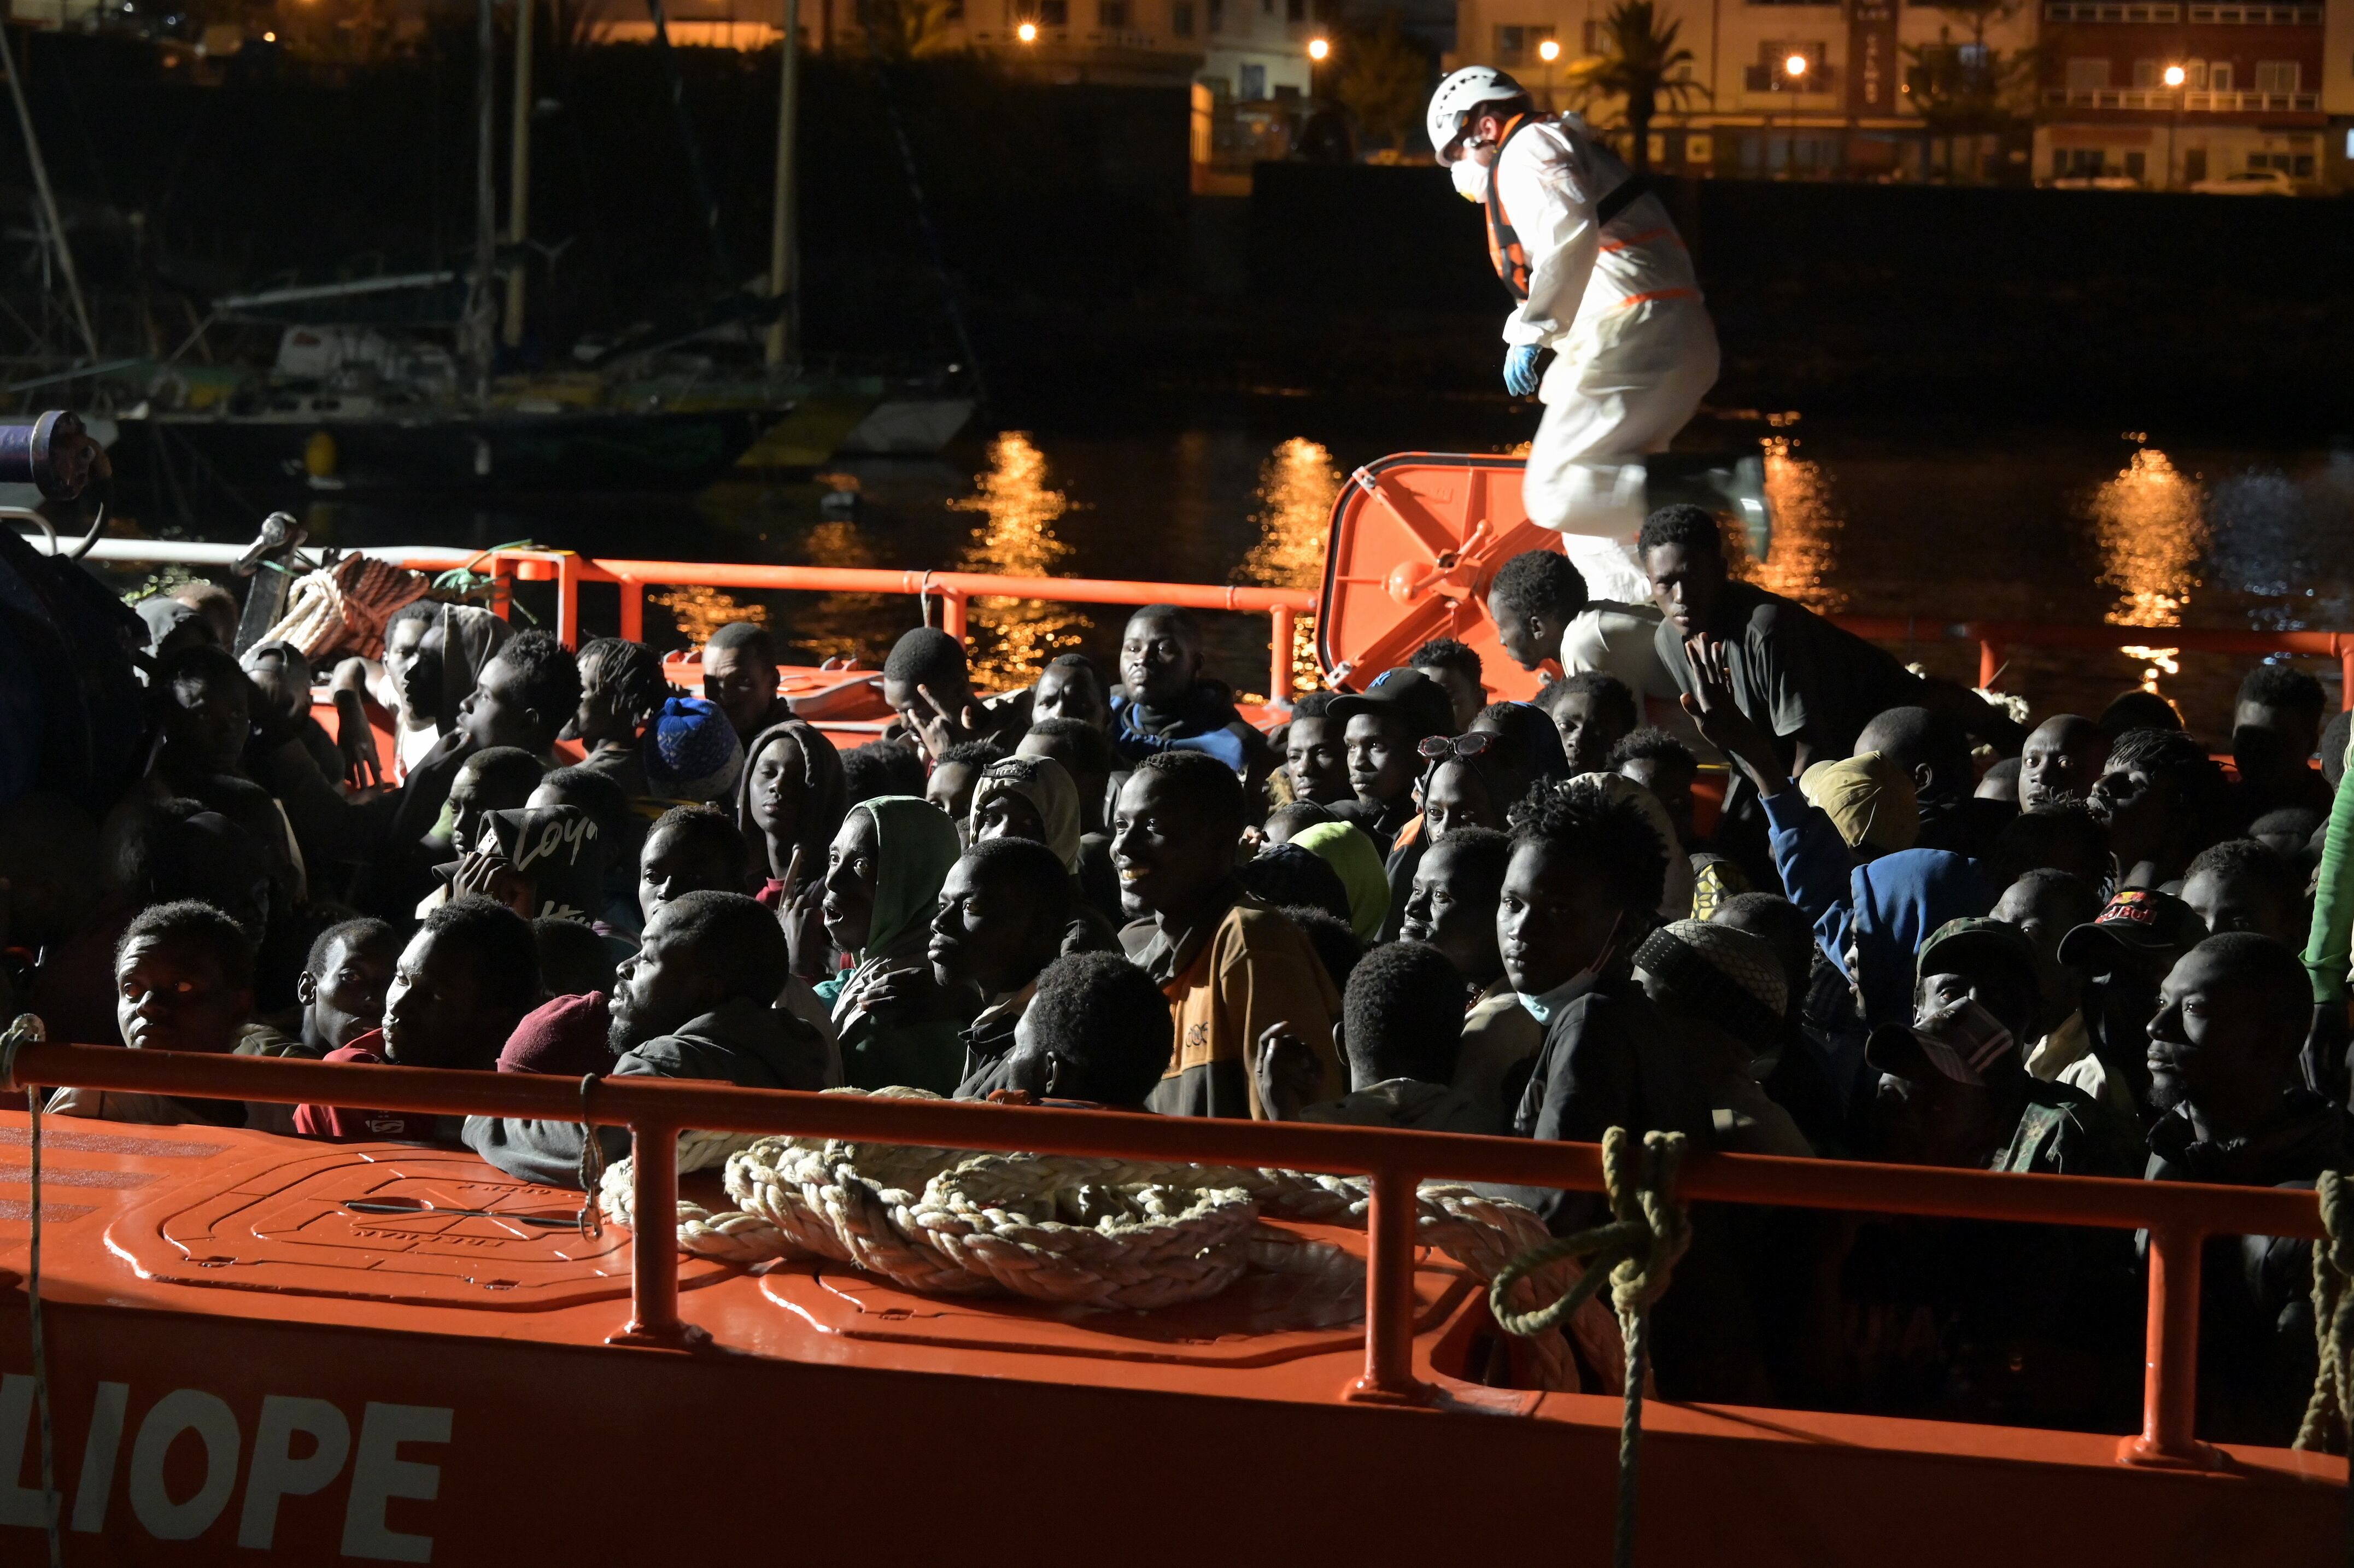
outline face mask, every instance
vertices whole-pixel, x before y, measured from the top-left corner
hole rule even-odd
[[[1449,168],[1456,192],[1469,202],[1482,203],[1488,199],[1490,174],[1489,167],[1472,157],[1467,153],[1458,157]]]
[[[1523,1008],[1542,1025],[1547,1024],[1553,1014],[1593,990],[1605,971],[1614,950],[1617,934],[1624,914],[1614,925],[1592,963],[1560,985],[1540,995],[1516,993]]]

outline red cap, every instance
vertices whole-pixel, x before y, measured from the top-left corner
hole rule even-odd
[[[607,1041],[610,1013],[605,992],[556,997],[524,1017],[501,1052],[497,1065],[499,1071],[534,1073],[578,1077],[610,1071],[615,1057]]]

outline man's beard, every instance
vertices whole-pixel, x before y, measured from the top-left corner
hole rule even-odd
[[[661,1032],[645,1027],[634,1010],[625,1011],[617,997],[609,1019],[608,1036],[609,1048],[616,1057],[634,1049],[657,1035]]]

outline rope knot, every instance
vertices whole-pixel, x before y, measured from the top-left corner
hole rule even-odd
[[[1513,1259],[1491,1282],[1489,1305],[1500,1330],[1518,1337],[1534,1336],[1561,1324],[1607,1283],[1613,1307],[1622,1321],[1649,1309],[1666,1291],[1675,1265],[1691,1245],[1689,1219],[1672,1189],[1687,1140],[1681,1133],[1651,1131],[1638,1140],[1624,1128],[1607,1128],[1601,1145],[1606,1194],[1613,1217],[1610,1222],[1541,1245]],[[1559,1299],[1529,1312],[1519,1312],[1510,1307],[1510,1290],[1520,1279],[1563,1258],[1585,1258],[1585,1271]]]
[[[1647,1372],[1648,1311],[1667,1290],[1675,1266],[1691,1245],[1690,1221],[1673,1189],[1687,1140],[1681,1133],[1649,1131],[1638,1141],[1625,1128],[1608,1128],[1601,1143],[1604,1184],[1613,1218],[1609,1223],[1540,1245],[1519,1256],[1496,1276],[1490,1286],[1490,1308],[1500,1330],[1516,1336],[1532,1336],[1555,1327],[1608,1284],[1625,1350],[1617,1503],[1614,1532],[1614,1568],[1632,1568],[1643,1393]],[[1585,1259],[1585,1272],[1556,1301],[1530,1312],[1515,1312],[1508,1305],[1510,1288],[1522,1277],[1565,1256]]]
[[[2347,1447],[2349,1410],[2354,1412],[2354,1203],[2346,1173],[2324,1171],[2317,1180],[2317,1197],[2327,1240],[2313,1246],[2311,1300],[2314,1311],[2317,1362],[2314,1389],[2293,1446],[2298,1449],[2342,1453]]]

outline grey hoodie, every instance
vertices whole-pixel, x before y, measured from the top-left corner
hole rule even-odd
[[[609,1076],[647,1076],[718,1081],[752,1088],[816,1090],[828,1086],[830,1051],[814,1028],[790,1013],[739,997],[688,1022],[673,1033],[649,1040],[617,1059]],[[512,1176],[547,1186],[578,1188],[584,1128],[578,1121],[469,1117],[463,1141],[486,1160]],[[609,1163],[630,1154],[630,1137],[625,1128],[602,1128],[598,1136]]]

